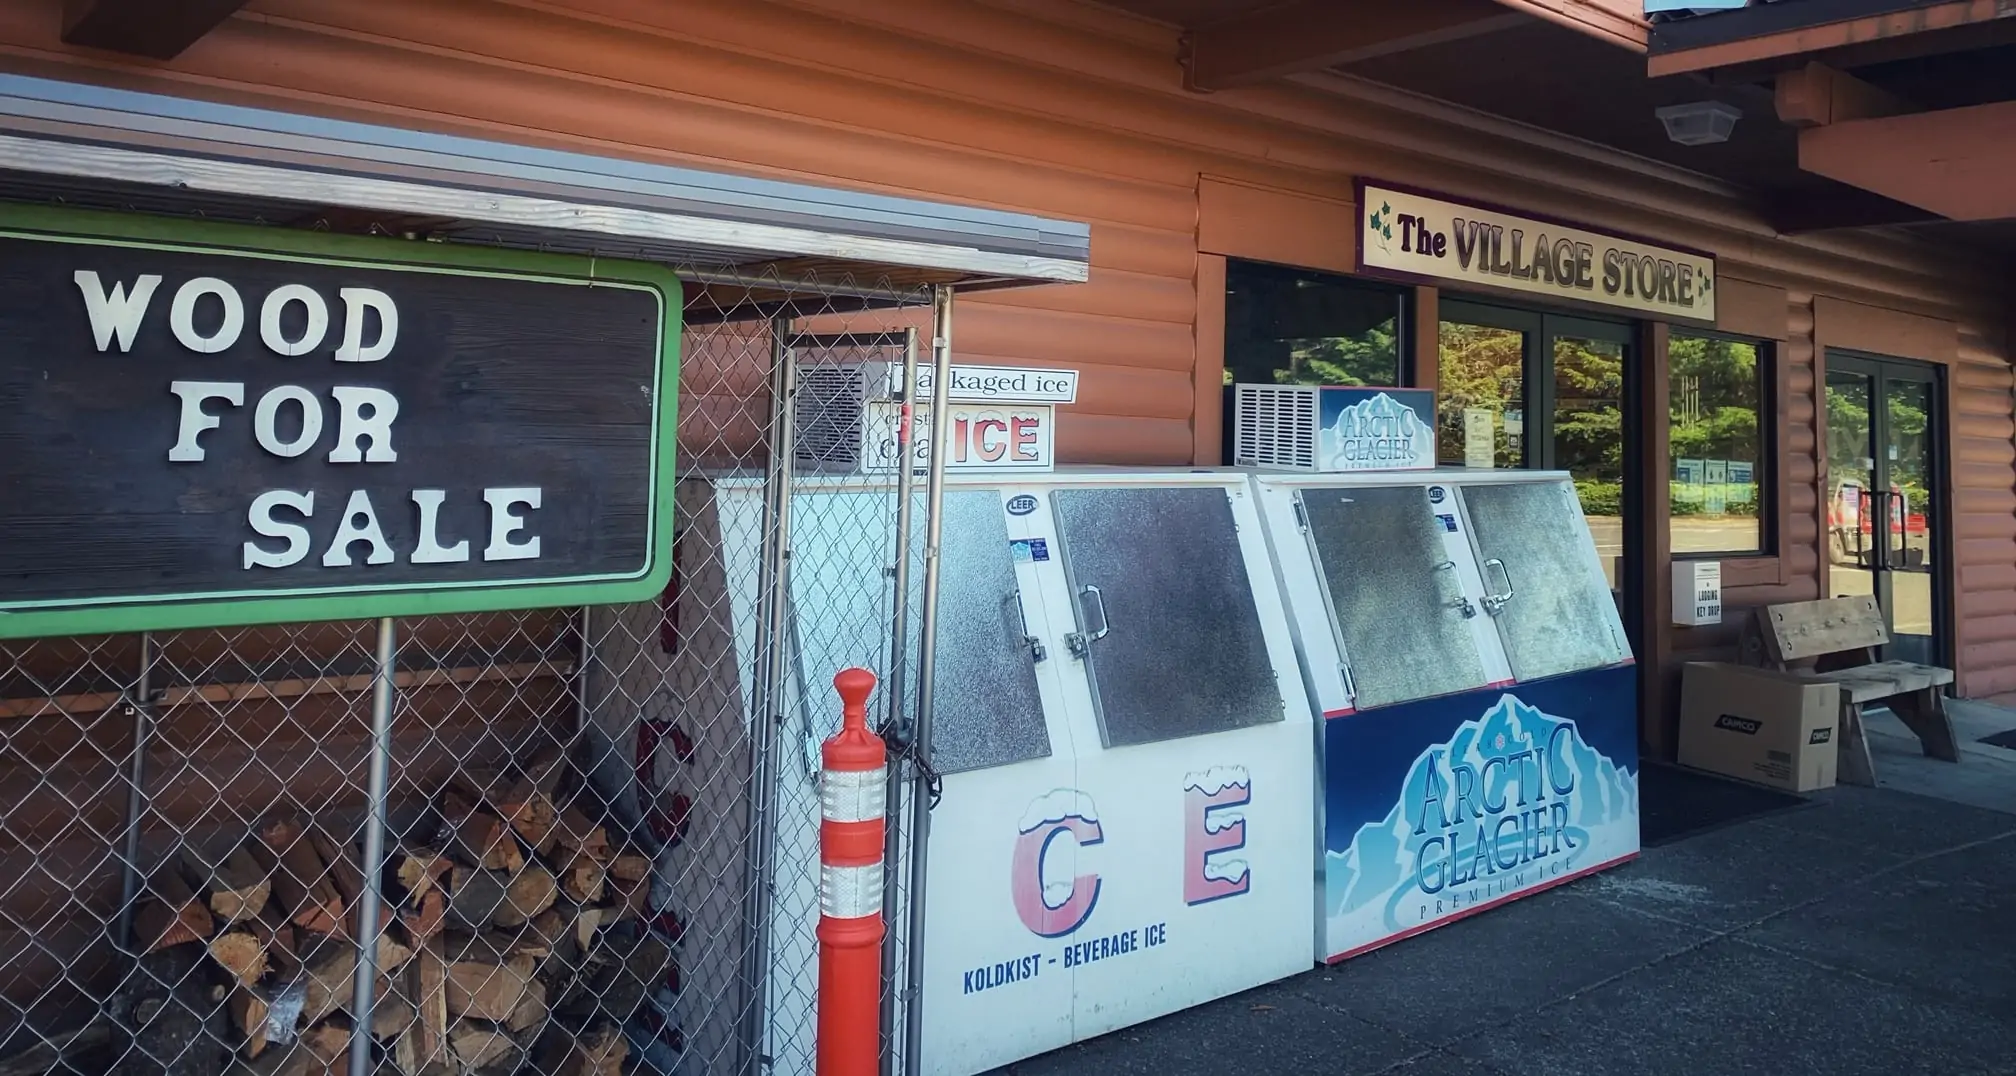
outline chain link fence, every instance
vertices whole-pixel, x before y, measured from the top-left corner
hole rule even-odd
[[[902,361],[905,329],[930,325],[931,290],[738,278],[692,269],[681,360],[675,580],[658,602],[398,620],[383,860],[364,858],[378,625],[326,623],[0,644],[0,1004],[0,1072],[163,1074],[346,1072],[358,1037],[378,1074],[812,1072],[818,860],[817,746],[839,721],[832,674],[853,664],[888,673],[899,577],[915,593],[922,542],[899,553],[896,482],[837,476],[878,433],[848,391],[863,360]],[[356,988],[370,872],[381,878],[376,978],[367,1007]]]

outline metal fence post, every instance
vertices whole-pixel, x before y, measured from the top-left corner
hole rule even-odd
[[[920,1073],[922,1021],[921,985],[924,968],[924,943],[929,822],[935,776],[930,768],[931,730],[934,703],[935,649],[944,485],[950,419],[948,402],[951,374],[952,288],[939,284],[933,291],[933,358],[932,429],[927,482],[927,512],[923,592],[921,606],[917,720],[911,745],[914,762],[910,833],[910,863],[908,891],[906,999],[903,1069],[907,1076]]]
[[[909,776],[908,751],[912,729],[904,709],[908,657],[909,579],[910,538],[913,520],[915,389],[917,365],[917,331],[905,329],[902,417],[898,427],[897,516],[893,581],[893,608],[888,672],[883,684],[888,713],[883,735],[891,750],[886,792],[886,811],[892,827],[885,844],[884,874],[892,880],[900,869],[903,790]],[[884,886],[883,921],[891,927],[882,942],[880,1034],[880,1071],[887,1076],[892,1072],[896,1043],[897,986],[899,981],[897,932],[894,928],[899,911],[900,887],[891,881]]]
[[[795,376],[790,345],[790,318],[781,317],[771,320],[773,393],[768,448],[764,540],[758,592],[758,657],[748,804],[754,831],[748,874],[750,880],[745,907],[744,989],[743,1072],[760,1072],[770,1067],[766,1049],[770,931],[776,828],[773,801],[777,769],[776,742],[784,719],[782,693],[788,619],[788,591]]]
[[[141,633],[140,638],[140,666],[132,696],[128,702],[132,718],[132,749],[128,772],[128,795],[122,849],[122,896],[116,931],[117,942],[122,951],[134,951],[133,915],[141,887],[139,856],[143,818],[148,802],[145,790],[145,762],[147,746],[152,733],[152,700],[153,642],[151,633]]]
[[[349,1076],[368,1076],[371,1070],[372,1026],[377,966],[385,840],[392,715],[395,701],[396,629],[393,618],[382,618],[377,622],[376,661],[373,685],[372,730],[362,864],[363,884],[358,916],[358,953],[353,991],[357,1032],[351,1034]]]

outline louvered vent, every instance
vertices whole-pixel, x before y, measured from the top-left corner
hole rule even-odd
[[[1318,392],[1313,386],[1235,385],[1234,418],[1234,464],[1242,466],[1274,467],[1299,470],[1316,470],[1317,462]]]
[[[824,365],[802,363],[797,372],[797,397],[794,405],[795,457],[799,465],[820,470],[851,472],[860,469],[863,440],[865,402],[871,371],[866,364]]]

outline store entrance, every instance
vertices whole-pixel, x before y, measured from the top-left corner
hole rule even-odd
[[[1940,368],[1929,364],[1829,351],[1826,357],[1829,582],[1833,596],[1875,595],[1893,639],[1884,657],[1940,666],[1949,654],[1943,626],[1947,568],[1942,548],[1944,469],[1938,446],[1944,444],[1944,410]]]
[[[1628,582],[1638,543],[1626,526],[1626,507],[1637,492],[1630,480],[1627,392],[1633,390],[1631,325],[1464,301],[1441,302],[1438,377],[1438,457],[1443,465],[1561,470],[1571,472],[1613,595],[1630,626]]]

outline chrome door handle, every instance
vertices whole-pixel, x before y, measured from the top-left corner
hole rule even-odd
[[[1457,566],[1453,560],[1446,560],[1434,566],[1434,571],[1451,573],[1452,589],[1456,592],[1454,597],[1447,599],[1445,605],[1458,610],[1465,619],[1474,618],[1477,614],[1477,609],[1468,596],[1462,593],[1460,577],[1455,575]]]
[[[1100,588],[1095,585],[1087,584],[1080,590],[1081,607],[1086,596],[1097,601],[1099,616],[1099,628],[1086,636],[1086,642],[1095,642],[1109,635],[1111,625]]]
[[[1012,591],[1003,597],[1003,606],[1012,604],[1018,614],[1019,634],[1022,644],[1027,647],[1032,657],[1032,663],[1039,664],[1047,659],[1047,651],[1039,639],[1028,631],[1025,611],[1020,604],[1018,592]]]
[[[1516,595],[1506,564],[1499,558],[1491,558],[1484,561],[1482,565],[1487,586],[1490,585],[1491,568],[1495,565],[1499,577],[1503,583],[1502,591],[1487,592],[1481,599],[1486,611],[1494,616],[1499,614],[1504,607]]]

